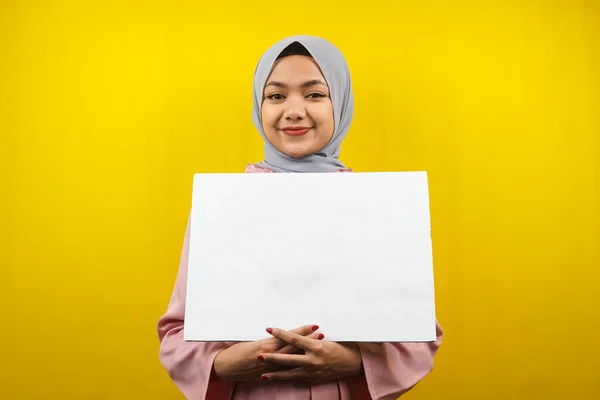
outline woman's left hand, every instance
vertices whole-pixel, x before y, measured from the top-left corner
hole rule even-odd
[[[262,379],[277,380],[305,380],[317,383],[347,377],[360,375],[362,368],[362,359],[357,343],[337,343],[305,337],[292,332],[274,328],[270,328],[266,331],[276,338],[284,341],[297,348],[304,350],[304,354],[287,354],[265,353],[258,356],[259,360],[291,368],[287,370],[266,373],[262,375]]]

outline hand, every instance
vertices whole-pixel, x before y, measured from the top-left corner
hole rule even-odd
[[[300,379],[317,383],[346,377],[359,375],[362,370],[362,358],[357,343],[341,343],[321,341],[299,335],[295,332],[272,328],[266,330],[274,337],[303,350],[306,354],[261,353],[258,358],[268,364],[283,366],[293,368],[288,370],[267,372],[262,375],[262,379],[279,380],[293,380]]]
[[[213,368],[214,372],[220,379],[234,381],[251,381],[260,379],[261,374],[278,370],[283,367],[263,363],[258,360],[258,355],[274,353],[279,354],[291,354],[299,350],[298,348],[282,340],[273,337],[251,342],[240,342],[220,352],[216,357],[213,363]],[[315,325],[307,325],[295,329],[291,331],[303,338],[308,337],[317,339],[324,337],[316,332],[319,327]]]

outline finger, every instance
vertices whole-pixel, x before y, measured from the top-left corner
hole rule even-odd
[[[290,344],[285,343],[287,344],[286,345],[280,349],[276,351],[276,353],[285,354],[290,354],[295,352],[299,349],[298,348]],[[324,334],[316,332],[314,332],[306,337],[318,340],[323,340],[324,338]]]
[[[261,379],[266,380],[289,380],[310,379],[312,376],[309,371],[302,367],[292,369],[280,371],[266,373],[261,376]]]
[[[313,364],[310,357],[306,355],[292,354],[266,353],[258,355],[258,359],[265,362],[289,367],[310,366]]]
[[[306,336],[318,330],[320,326],[312,324],[310,325],[306,325],[290,330],[292,332],[299,334],[303,336]]]
[[[299,352],[304,353],[304,350],[301,349],[295,346],[290,344],[286,344],[285,346],[280,349],[276,351],[276,353],[287,354],[295,353]],[[321,333],[314,333],[306,337],[313,339],[319,340],[323,340],[325,336]]]
[[[311,335],[319,329],[319,325],[306,325],[296,328],[290,331],[300,335],[304,336]],[[287,342],[283,341],[284,340],[273,338],[278,340],[277,347],[281,348],[278,351],[285,347],[287,348],[286,351],[290,353],[296,350],[295,349],[294,346],[290,346]]]
[[[289,344],[301,349],[310,351],[314,349],[316,344],[320,341],[302,336],[290,331],[286,331],[278,328],[267,328],[267,332],[272,335],[272,336],[284,341]]]

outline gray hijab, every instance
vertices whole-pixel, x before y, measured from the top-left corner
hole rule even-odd
[[[346,167],[338,158],[340,153],[340,144],[348,133],[353,115],[354,107],[354,101],[349,70],[343,54],[332,44],[321,38],[303,35],[286,38],[276,43],[263,54],[259,61],[254,74],[254,98],[253,121],[264,141],[264,161],[256,165],[279,172],[333,172]],[[262,128],[261,109],[263,98],[263,90],[274,63],[281,52],[294,42],[298,42],[306,48],[319,66],[329,87],[334,116],[334,133],[329,143],[318,153],[299,159],[295,159],[280,152],[268,141]]]

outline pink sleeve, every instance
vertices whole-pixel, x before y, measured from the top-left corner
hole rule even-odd
[[[362,355],[364,370],[364,377],[353,379],[349,381],[354,399],[394,400],[410,390],[432,370],[434,357],[441,343],[443,333],[440,325],[436,321],[436,341],[432,342],[412,343],[358,343]]]
[[[232,383],[218,380],[213,373],[213,361],[217,354],[228,346],[226,343],[214,342],[185,342],[183,337],[184,329],[184,318],[187,278],[190,224],[188,220],[180,264],[173,292],[166,313],[158,320],[158,334],[160,342],[159,358],[161,363],[175,384],[187,399],[229,400],[232,389]]]

